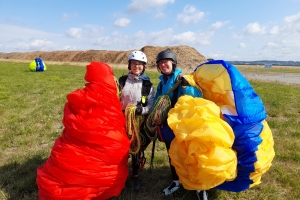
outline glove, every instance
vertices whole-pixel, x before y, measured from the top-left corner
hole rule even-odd
[[[136,107],[135,114],[137,115],[141,115],[142,114],[142,110],[143,110],[141,105],[137,105]]]
[[[179,74],[176,79],[176,82],[181,80],[183,77],[183,75],[181,74]]]
[[[181,85],[184,86],[188,86],[189,84],[185,78],[183,76],[181,79]]]

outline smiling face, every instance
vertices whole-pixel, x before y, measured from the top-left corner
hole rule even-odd
[[[139,75],[143,72],[144,67],[144,63],[139,61],[134,60],[130,60],[130,70],[132,74]]]
[[[171,74],[173,69],[172,65],[172,61],[168,59],[162,59],[164,60],[160,60],[157,64],[161,72],[162,73],[166,75],[167,75]]]

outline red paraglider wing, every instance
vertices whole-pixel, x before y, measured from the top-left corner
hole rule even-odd
[[[92,62],[87,68],[85,79],[88,82],[83,89],[78,89],[66,96],[68,101],[65,105],[63,123],[65,127],[62,133],[62,136],[56,139],[49,158],[37,171],[37,183],[39,190],[38,194],[40,199],[106,199],[119,195],[124,187],[128,174],[127,162],[130,142],[125,132],[125,121],[117,95],[117,89],[113,73],[111,67],[104,63]]]

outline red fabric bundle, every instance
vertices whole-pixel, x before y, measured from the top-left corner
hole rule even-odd
[[[51,152],[50,156],[44,164],[37,169],[37,177],[36,181],[39,190],[38,193],[39,199],[63,200],[72,199],[107,199],[114,196],[118,196],[124,187],[128,174],[128,170],[127,165],[130,142],[125,131],[125,120],[117,94],[116,84],[114,78],[113,71],[110,66],[104,63],[96,62],[92,62],[87,68],[85,79],[88,82],[83,89],[79,89],[67,95],[68,102],[65,105],[63,123],[65,127],[61,136],[56,140]]]

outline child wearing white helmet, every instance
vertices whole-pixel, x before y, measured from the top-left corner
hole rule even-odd
[[[128,74],[119,78],[119,82],[121,89],[120,99],[123,112],[128,105],[136,105],[135,115],[147,115],[151,109],[153,105],[154,99],[154,90],[151,82],[149,77],[145,73],[146,66],[147,62],[147,58],[145,54],[141,51],[132,51],[128,57]],[[133,189],[133,190],[138,191],[142,188],[139,180],[139,169],[145,164],[145,160],[144,151],[151,141],[148,137],[144,130],[144,126],[142,123],[140,130],[140,140],[142,143],[139,151],[136,155],[131,154],[132,160]]]

